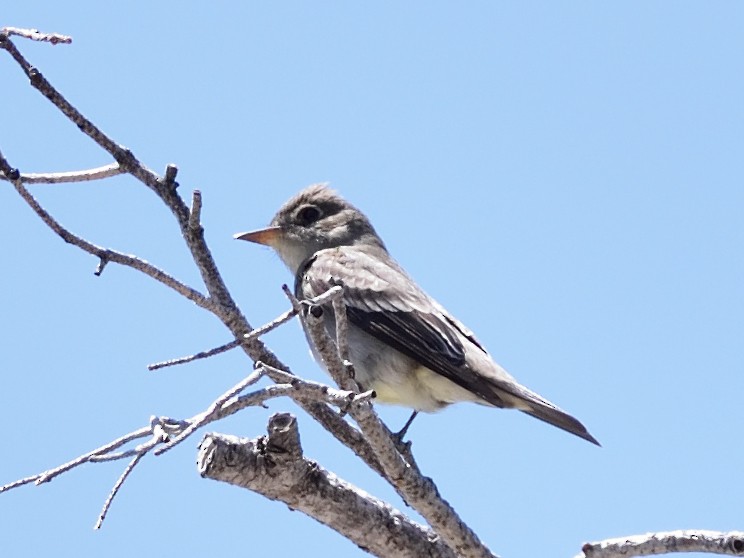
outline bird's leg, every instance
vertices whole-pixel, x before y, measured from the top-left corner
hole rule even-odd
[[[406,422],[402,429],[394,435],[394,436],[400,444],[403,442],[403,439],[413,421],[417,415],[419,411],[418,410],[414,410],[411,415]]]

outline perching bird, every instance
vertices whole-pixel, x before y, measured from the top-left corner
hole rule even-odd
[[[363,389],[374,389],[380,402],[403,405],[418,411],[433,412],[457,401],[467,401],[503,408],[514,408],[599,445],[597,441],[579,421],[542,397],[521,385],[491,358],[483,346],[468,329],[421,289],[389,254],[384,244],[365,215],[325,185],[312,185],[294,196],[281,207],[267,228],[246,233],[235,234],[235,238],[266,245],[274,249],[295,276],[295,295],[300,299],[315,297],[337,284],[342,284],[349,325],[348,340],[351,360],[355,368],[355,378]],[[327,331],[335,337],[335,319],[329,303],[323,313]]]

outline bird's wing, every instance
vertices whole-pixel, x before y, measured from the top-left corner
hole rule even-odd
[[[520,384],[505,371],[491,360],[487,352],[470,331],[419,288],[393,260],[355,247],[341,247],[318,251],[302,266],[297,274],[295,288],[296,296],[304,299],[314,297],[339,284],[344,285],[344,298],[348,319],[359,328],[496,407],[515,407],[531,415],[592,442],[598,444],[579,421],[550,402]],[[485,365],[476,369],[467,362],[466,355],[467,350],[478,352],[476,361]]]
[[[486,353],[469,330],[449,315],[416,285],[395,262],[383,260],[360,249],[349,247],[320,250],[303,267],[298,274],[295,289],[298,297],[309,298],[321,294],[337,284],[343,284],[347,315],[351,323],[430,369],[496,406],[511,406],[494,392],[493,382],[466,368],[466,348],[463,343],[471,342],[476,350]]]

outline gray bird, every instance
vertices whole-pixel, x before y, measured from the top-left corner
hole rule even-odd
[[[434,412],[454,402],[467,401],[502,408],[514,408],[598,445],[597,441],[579,421],[536,393],[521,385],[492,359],[484,347],[467,328],[420,288],[391,256],[370,222],[364,214],[325,185],[312,185],[294,196],[281,207],[267,228],[234,235],[238,239],[246,240],[273,248],[295,277],[295,296],[301,299],[316,297],[340,282],[344,287],[344,301],[349,322],[348,343],[357,381],[363,389],[374,389],[379,401],[413,408],[414,412],[403,432],[418,411]],[[323,313],[327,331],[335,337],[335,321],[330,303]]]

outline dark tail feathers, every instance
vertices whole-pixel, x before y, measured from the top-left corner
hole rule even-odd
[[[522,411],[536,418],[577,436],[586,440],[598,446],[602,446],[587,430],[583,424],[572,416],[557,408],[543,405],[536,405],[531,402],[531,409]]]

